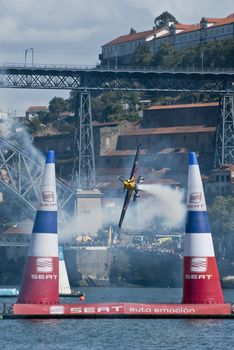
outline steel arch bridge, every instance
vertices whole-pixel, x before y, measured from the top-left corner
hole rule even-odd
[[[39,89],[50,89],[88,91],[128,91],[171,92],[196,92],[217,93],[231,96],[232,102],[234,97],[234,69],[217,69],[213,70],[205,68],[201,70],[187,69],[160,69],[136,67],[120,67],[116,68],[98,67],[85,67],[62,65],[36,65],[14,64],[2,64],[0,67],[0,88]],[[2,148],[0,160],[0,183],[19,199],[24,206],[28,206],[28,211],[35,212],[36,195],[36,190],[41,170],[34,164],[20,151],[16,149],[14,150],[8,145],[2,141],[1,146]],[[76,194],[68,187],[63,186],[58,180],[58,191],[63,192],[59,194],[60,202],[60,207],[66,209],[70,204],[70,199]],[[230,150],[227,158],[220,156],[227,147],[225,149],[225,142],[219,145],[217,141],[216,160],[216,164],[222,164],[222,159],[226,159],[230,162],[234,162],[234,152],[233,135],[232,137],[232,145],[228,145]],[[227,134],[226,129],[228,129],[229,134],[234,135],[234,112],[232,107],[229,118],[230,124],[226,122],[220,133],[216,140],[224,139]],[[90,113],[89,120],[89,128],[92,127],[92,117]],[[30,167],[36,171],[30,172]],[[18,175],[22,170],[22,176]],[[227,114],[225,109],[223,115]]]
[[[34,217],[38,200],[38,191],[40,184],[43,171],[43,167],[34,161],[32,159],[6,140],[0,137],[0,188],[7,190],[8,193],[13,195],[19,202],[22,209],[24,209],[30,217]],[[74,213],[75,193],[72,189],[56,178],[56,184],[58,195],[59,217],[60,227],[62,228],[63,221],[66,225],[67,220],[71,221],[71,219]]]
[[[110,91],[152,91],[159,92],[189,92],[196,91],[214,93],[229,93],[234,92],[234,69],[219,69],[213,70],[205,68],[201,70],[187,69],[160,69],[136,67],[121,67],[117,68],[95,67],[86,67],[59,65],[35,65],[31,66],[20,64],[6,64],[0,66],[0,88],[45,89],[91,90]]]

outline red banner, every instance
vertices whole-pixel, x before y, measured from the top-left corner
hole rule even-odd
[[[231,304],[158,304],[124,303],[88,303],[86,304],[66,304],[50,305],[28,304],[13,304],[13,314],[18,315],[83,315],[81,316],[88,315],[127,315],[174,315],[227,315],[231,314]]]

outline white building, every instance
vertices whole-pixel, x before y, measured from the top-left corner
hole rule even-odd
[[[195,24],[171,24],[167,27],[159,29],[154,28],[151,30],[136,33],[132,31],[130,34],[121,36],[109,42],[102,46],[102,53],[99,57],[102,63],[102,64],[115,66],[127,64],[131,61],[133,55],[138,46],[144,44],[148,45],[151,52],[153,53],[157,52],[162,44],[172,44],[176,50],[178,50],[190,47],[197,46],[202,43],[208,43],[217,40],[226,40],[234,38],[234,12],[225,18],[209,18],[203,17],[199,23]]]
[[[25,115],[26,119],[31,120],[35,118],[36,117],[40,116],[40,114],[44,114],[48,113],[48,107],[46,106],[31,106],[26,110]]]
[[[128,63],[131,59],[133,54],[138,47],[146,42],[152,41],[155,35],[155,29],[137,33],[131,33],[128,35],[121,36],[117,38],[102,46],[102,53],[99,57],[101,61],[108,65],[113,65],[118,66],[119,61],[121,58],[121,64]]]
[[[206,195],[210,198],[216,196],[222,195],[223,196],[233,196],[234,194],[234,164],[225,164],[219,168],[212,171],[211,175],[208,180],[204,182],[204,186]]]

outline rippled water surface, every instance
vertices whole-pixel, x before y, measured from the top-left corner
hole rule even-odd
[[[0,320],[1,345],[0,349],[28,349],[32,350],[40,349],[44,350],[57,349],[69,350],[76,349],[88,350],[97,349],[108,349],[112,350],[119,349],[187,349],[191,350],[204,349],[232,349],[234,342],[234,320],[206,320],[166,319],[79,319],[74,319],[54,320]],[[88,302],[130,301],[155,303],[159,302],[172,303],[180,302],[182,293],[181,289],[137,288],[87,288],[85,290]],[[224,290],[226,302],[234,302],[234,290]],[[76,298],[66,298],[62,301],[68,303],[76,303]],[[14,299],[5,299],[0,299],[3,302],[13,302]]]

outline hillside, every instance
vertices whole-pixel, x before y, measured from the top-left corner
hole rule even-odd
[[[198,46],[177,51],[170,44],[162,45],[159,51],[155,54],[150,53],[147,45],[143,45],[139,47],[136,51],[133,59],[130,65],[158,67],[169,68],[192,68],[197,69],[202,67],[209,68],[234,68],[234,39],[231,40],[219,41],[218,40],[208,44],[203,44]]]

